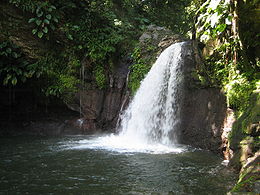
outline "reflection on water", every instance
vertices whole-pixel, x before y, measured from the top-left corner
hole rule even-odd
[[[234,183],[235,177],[233,173],[221,165],[221,159],[206,151],[196,150],[181,146],[177,148],[153,148],[145,149],[141,147],[125,148],[120,148],[120,145],[112,145],[105,137],[85,136],[79,136],[75,137],[49,138],[30,137],[0,138],[0,152],[1,157],[0,166],[0,194],[43,194],[47,193],[62,194],[147,194],[155,193],[164,194],[225,194],[231,187]],[[106,143],[106,139],[110,144]]]

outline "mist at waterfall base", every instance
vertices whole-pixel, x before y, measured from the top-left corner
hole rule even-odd
[[[121,124],[118,128],[120,134],[55,137],[32,137],[0,138],[0,154],[1,158],[0,165],[0,194],[114,194],[196,194],[203,195],[214,194],[218,195],[223,194],[230,190],[235,180],[234,174],[221,164],[221,158],[207,151],[200,150],[185,146],[178,145],[178,139],[179,111],[178,106],[181,102],[182,76],[181,70],[183,65],[182,55],[184,43],[177,43],[166,49],[160,56],[144,80],[128,108],[121,117]]]

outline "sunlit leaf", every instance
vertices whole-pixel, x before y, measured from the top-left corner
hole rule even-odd
[[[14,85],[18,84],[17,83],[17,78],[15,77],[13,77],[11,83]]]
[[[48,32],[48,28],[46,27],[44,27],[43,32],[47,34]]]
[[[38,30],[37,29],[33,29],[32,32],[34,34],[36,34]]]
[[[31,23],[36,21],[36,18],[33,18],[29,19],[28,23]]]
[[[39,38],[42,38],[44,34],[42,33],[44,32],[39,31],[37,35],[38,35]]]
[[[36,20],[36,23],[39,27],[41,25],[42,21],[40,20]]]
[[[43,22],[47,24],[50,24],[50,21],[46,19],[45,18]]]

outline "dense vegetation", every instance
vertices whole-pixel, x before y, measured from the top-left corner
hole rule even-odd
[[[206,79],[208,85],[218,86],[222,87],[226,94],[228,106],[235,111],[236,121],[233,125],[232,130],[229,134],[229,148],[235,153],[230,164],[237,169],[241,169],[238,184],[231,190],[235,192],[246,191],[255,191],[255,182],[260,179],[256,169],[258,154],[260,148],[259,141],[259,129],[260,114],[259,105],[260,101],[259,97],[260,87],[260,71],[259,50],[260,46],[259,37],[259,23],[256,21],[259,20],[259,1],[233,0],[220,1],[208,0],[202,5],[198,11],[199,16],[196,24],[197,28],[197,34],[201,41],[210,47],[210,52],[206,52],[207,57],[205,65],[198,72],[205,82]],[[248,163],[248,158],[252,158],[250,163]]]
[[[259,53],[257,53],[259,49],[259,25],[255,22],[257,16],[256,11],[258,5],[257,1],[206,1],[198,11],[199,17],[196,25],[198,30],[197,33],[200,38],[200,40],[207,44],[209,43],[213,45],[214,49],[207,59],[207,66],[202,70],[203,74],[207,74],[210,84],[223,87],[227,95],[229,106],[242,112],[248,105],[250,95],[259,85],[259,81],[260,77],[259,72],[260,68],[259,59]]]
[[[259,25],[259,0],[141,0],[27,0],[1,0],[0,5],[0,89],[4,88],[9,89],[27,87],[34,91],[34,95],[45,103],[49,101],[50,97],[56,97],[68,103],[80,88],[107,90],[109,81],[109,74],[117,65],[116,61],[123,58],[129,58],[132,64],[130,68],[129,88],[133,93],[138,89],[140,82],[149,70],[151,66],[151,61],[143,60],[138,39],[150,24],[164,27],[187,38],[195,38],[205,44],[204,52],[205,62],[199,66],[196,73],[201,82],[200,87],[220,87],[226,93],[228,106],[236,111],[236,117],[239,121],[234,126],[230,136],[230,144],[235,146],[249,135],[248,127],[254,123],[259,122],[259,110],[255,109],[259,105],[256,93],[260,92],[260,63],[259,58],[260,54]],[[152,46],[147,49],[152,52],[155,48]],[[259,149],[259,145],[256,144],[255,150]]]
[[[95,85],[101,89],[106,88],[108,80],[108,70],[113,70],[113,59],[122,56],[131,56],[134,60],[130,77],[130,86],[132,90],[137,90],[140,81],[149,69],[150,65],[146,66],[138,57],[138,47],[135,47],[139,36],[149,24],[154,24],[168,28],[174,32],[189,37],[196,30],[197,39],[214,47],[207,56],[206,63],[199,68],[198,73],[204,85],[222,87],[227,94],[229,106],[241,112],[248,106],[250,94],[259,87],[259,72],[260,68],[259,57],[259,24],[255,21],[260,18],[257,10],[260,1],[232,0],[190,0],[172,1],[164,0],[160,1],[154,0],[139,1],[135,0],[105,0],[93,1],[63,0],[59,1],[49,0],[6,0],[1,2],[1,11],[0,62],[1,85],[14,86],[24,82],[33,87],[46,96],[56,96],[61,98],[65,101],[69,101],[71,94],[77,91],[83,73],[90,74],[96,81],[87,87]],[[35,42],[34,47],[28,49],[27,41]],[[19,35],[20,30],[25,32],[20,36],[25,36],[24,41]],[[14,11],[16,15],[12,15],[9,11]],[[82,63],[85,67],[82,71]]]
[[[140,34],[149,24],[153,23],[171,28],[176,33],[186,33],[190,30],[192,23],[189,21],[193,14],[186,14],[187,10],[186,7],[190,4],[190,0],[184,0],[176,2],[170,1],[133,1],[125,0],[117,1],[111,0],[89,1],[68,0],[56,1],[49,0],[45,1],[41,0],[6,0],[1,2],[3,11],[1,14],[2,19],[1,24],[2,35],[0,37],[1,62],[0,71],[2,84],[13,86],[26,81],[37,87],[41,87],[42,91],[37,93],[43,93],[47,96],[57,96],[67,101],[71,93],[76,91],[76,87],[79,83],[82,61],[87,62],[88,66],[87,72],[95,77],[96,85],[101,89],[106,87],[107,79],[107,69],[112,66],[111,59],[115,56],[130,55],[137,39]],[[26,36],[27,41],[36,41],[37,51],[28,51],[25,43],[14,38],[21,30],[31,34]],[[13,11],[18,12],[19,16],[13,16],[8,13],[11,5]],[[26,29],[20,27],[27,25]]]
[[[116,65],[113,60],[127,56],[133,59],[132,71],[129,85],[133,93],[138,87],[140,81],[152,66],[140,58],[140,49],[137,43],[138,38],[148,25],[153,24],[165,27],[186,37],[193,36],[196,28],[196,38],[210,46],[206,61],[197,71],[199,77],[204,85],[209,86],[222,87],[226,93],[229,106],[239,111],[238,115],[242,113],[248,105],[251,93],[259,87],[259,72],[260,68],[259,55],[259,28],[257,7],[259,9],[259,1],[233,0],[183,0],[177,1],[159,0],[147,0],[143,1],[133,0],[103,0],[95,1],[63,0],[59,1],[49,0],[3,0],[1,6],[0,64],[0,79],[1,85],[12,87],[18,85],[28,85],[44,96],[56,96],[66,101],[70,100],[72,94],[76,92],[79,86],[83,87],[81,80],[85,74],[89,74],[89,81],[84,81],[84,87],[91,87],[95,86],[104,90],[108,84],[108,74]]]

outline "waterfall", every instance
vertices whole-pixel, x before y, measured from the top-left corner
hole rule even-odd
[[[121,122],[117,130],[118,134],[114,134],[106,136],[102,136],[92,140],[83,140],[79,142],[79,146],[75,146],[78,148],[100,148],[120,152],[141,152],[156,153],[181,152],[185,149],[176,145],[178,142],[178,131],[180,128],[180,107],[182,96],[183,76],[182,71],[184,63],[183,52],[185,55],[185,51],[184,47],[186,43],[182,42],[183,43],[175,43],[163,51],[145,78],[141,83],[140,87],[126,110],[120,117]]]
[[[181,102],[183,77],[182,70],[183,60],[181,55],[183,46],[185,42],[180,43],[175,43],[163,51],[145,78],[141,83],[140,87],[129,106],[121,117],[121,123],[119,131],[119,136],[128,140],[134,143],[156,144],[158,143],[166,145],[171,145],[178,142],[177,130],[180,123],[180,110],[179,106]]]

